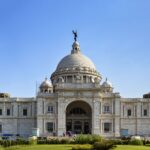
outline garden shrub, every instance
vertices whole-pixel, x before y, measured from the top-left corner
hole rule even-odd
[[[101,136],[97,135],[90,135],[92,139],[91,144],[94,144],[95,142],[99,142],[103,140],[104,140]]]
[[[142,140],[143,144],[144,145],[150,145],[150,141],[145,139]]]
[[[122,145],[128,145],[130,141],[131,140],[122,140]]]
[[[104,140],[103,141],[94,143],[93,148],[95,150],[109,150],[116,147],[113,142]]]
[[[150,144],[150,141],[148,140],[144,140],[145,142],[145,144]]]
[[[21,139],[23,138],[18,138],[16,141],[16,145],[28,145],[29,143],[29,141],[27,140]]]
[[[37,144],[46,144],[47,142],[47,140],[37,140]]]
[[[18,145],[28,145],[29,143],[29,141],[21,139],[16,139],[18,140],[13,141],[15,140],[0,140],[0,145],[4,147],[6,147]]]
[[[121,137],[121,140],[131,140],[131,137]]]
[[[67,138],[62,138],[64,139],[60,139],[59,143],[60,141],[60,144],[69,144],[70,142],[71,141]]]
[[[37,140],[33,139],[29,139],[29,143],[30,145],[34,145],[37,144]]]
[[[9,140],[3,140],[2,146],[4,147],[8,147],[11,146],[11,141]]]
[[[93,149],[92,145],[86,144],[84,145],[76,145],[72,146],[72,150],[92,150]]]
[[[110,141],[113,143],[115,144],[113,145],[123,145],[123,140],[117,139],[113,140]]]
[[[116,140],[111,140],[111,142],[112,142],[116,145],[128,145],[130,141],[131,140],[127,140],[115,139]]]
[[[39,138],[37,140],[37,144],[70,144],[72,141],[72,144],[75,142],[71,140],[73,139],[65,138],[56,138],[58,137],[52,138],[52,137],[47,139]]]
[[[50,140],[46,140],[48,141],[48,144],[60,144],[60,142],[58,138],[54,138]]]
[[[89,136],[81,134],[79,135],[78,135],[74,138],[74,142],[77,144],[85,144],[89,143],[89,139],[90,141]]]
[[[79,134],[81,135],[77,135],[74,139],[74,143],[77,144],[95,144],[93,143],[98,142],[102,140],[102,137],[98,135],[87,135]]]
[[[134,139],[132,140],[130,140],[129,144],[132,145],[143,145],[143,141],[142,140]]]

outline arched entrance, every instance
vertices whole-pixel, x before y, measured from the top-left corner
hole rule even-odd
[[[66,111],[66,131],[71,131],[77,134],[83,133],[84,134],[89,134],[91,133],[92,123],[91,124],[92,120],[92,112],[91,108],[89,104],[83,101],[75,101],[71,103],[67,106]]]

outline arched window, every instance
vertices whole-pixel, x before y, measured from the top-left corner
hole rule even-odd
[[[57,81],[57,83],[64,83],[64,81],[63,77],[59,77]]]

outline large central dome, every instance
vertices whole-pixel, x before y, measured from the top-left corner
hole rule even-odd
[[[65,56],[59,63],[56,70],[58,71],[61,70],[72,68],[88,68],[92,70],[96,70],[96,68],[92,61],[87,57],[83,55],[80,51],[79,43],[78,42],[74,42],[72,48],[73,46],[73,49],[70,55]]]
[[[73,54],[71,54],[64,57],[59,63],[57,67],[57,70],[59,70],[67,68],[82,67],[82,68],[86,67],[91,69],[96,70],[95,66],[91,60],[82,54],[80,53],[75,54],[77,53]]]
[[[100,76],[99,71],[98,73],[94,64],[89,58],[82,54],[80,50],[80,46],[78,42],[76,41],[75,40],[72,46],[71,54],[66,56],[59,62],[55,72],[51,75],[51,79],[53,84],[55,83],[59,83],[59,81],[67,83],[83,82],[83,78],[89,82],[93,82],[91,83],[97,82],[101,80],[101,74]]]

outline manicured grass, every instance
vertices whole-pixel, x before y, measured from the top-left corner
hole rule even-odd
[[[13,146],[5,149],[1,148],[0,149],[1,150],[70,150],[72,149],[72,145],[67,145],[63,144],[65,145],[41,145],[25,146]],[[150,150],[150,146],[139,146],[123,145],[118,145],[117,148],[113,149],[116,150]]]
[[[72,149],[72,145],[68,145],[64,144],[63,145],[57,144],[59,145],[40,145],[26,146],[13,146],[5,149],[9,150],[71,150]]]
[[[124,145],[118,145],[116,149],[115,147],[115,150],[150,150],[150,146],[138,146]]]

